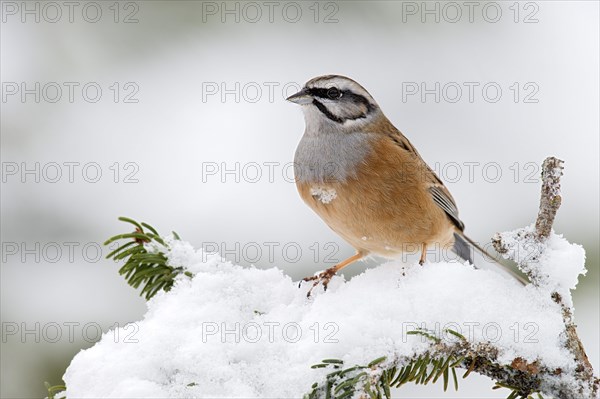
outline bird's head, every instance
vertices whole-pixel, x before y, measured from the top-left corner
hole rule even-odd
[[[310,79],[301,90],[287,98],[287,100],[301,105],[304,112],[308,130],[316,129],[317,131],[326,130],[332,130],[352,131],[370,122],[381,113],[378,105],[372,97],[360,84],[349,78],[338,75],[327,75]]]

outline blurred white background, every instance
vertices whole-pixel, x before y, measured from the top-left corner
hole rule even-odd
[[[313,76],[334,73],[350,76],[368,89],[394,124],[408,136],[423,156],[445,179],[459,206],[470,236],[484,243],[496,232],[522,227],[535,219],[539,190],[537,165],[549,154],[565,160],[564,201],[555,224],[556,231],[586,247],[588,272],[575,294],[576,317],[581,336],[594,367],[599,367],[599,204],[599,84],[598,1],[474,2],[475,6],[437,2],[233,2],[165,1],[44,3],[3,1],[1,33],[1,102],[2,217],[1,316],[2,320],[1,397],[19,398],[45,396],[44,380],[56,384],[76,351],[92,345],[98,325],[106,332],[111,326],[141,319],[146,303],[117,273],[119,265],[100,258],[99,247],[107,237],[130,229],[115,219],[123,215],[148,222],[164,233],[174,230],[196,246],[220,251],[239,264],[281,268],[297,280],[352,254],[352,249],[325,226],[298,198],[289,165],[304,128],[301,110],[283,99]],[[491,380],[476,377],[462,383],[460,397],[504,397],[505,392],[491,391]],[[407,387],[414,397],[456,397],[435,388]],[[343,271],[347,278],[365,268],[358,263]],[[54,329],[58,323],[62,336],[53,343]],[[463,89],[456,102],[456,87]],[[102,93],[95,103],[97,87]]]

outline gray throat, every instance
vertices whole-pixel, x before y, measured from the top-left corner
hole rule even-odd
[[[326,133],[322,131],[314,132],[308,126],[296,150],[294,161],[294,170],[296,182],[303,183],[316,183],[343,182],[350,178],[356,177],[358,166],[368,154],[370,147],[368,143],[372,138],[372,134],[359,132],[348,132],[332,131]]]

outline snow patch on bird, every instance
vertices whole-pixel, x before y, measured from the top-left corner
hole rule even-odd
[[[337,194],[335,189],[331,188],[316,187],[312,187],[310,192],[312,196],[324,204],[328,204],[336,198],[337,198]]]

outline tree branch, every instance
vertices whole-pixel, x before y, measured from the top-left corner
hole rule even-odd
[[[542,183],[540,203],[538,215],[535,226],[536,238],[539,240],[546,240],[550,235],[555,217],[556,213],[562,202],[560,191],[560,179],[562,175],[563,167],[562,165],[563,161],[553,157],[547,157],[543,163],[542,168]]]
[[[527,228],[508,233],[497,233],[492,240],[495,249],[505,257],[516,262],[521,270],[527,274],[534,286],[539,287],[546,283],[537,263],[546,248],[546,243],[552,231],[552,226],[557,212],[562,202],[560,181],[563,169],[563,161],[553,157],[547,157],[542,166],[542,184],[539,210],[534,229]],[[554,290],[551,294],[551,299],[561,307],[565,328],[565,346],[572,354],[577,365],[575,372],[575,378],[578,383],[577,393],[570,392],[563,387],[553,394],[561,398],[579,397],[586,392],[591,392],[594,397],[598,396],[599,388],[599,379],[594,377],[593,370],[585,351],[582,343],[577,334],[576,327],[573,320],[573,310],[570,304],[570,298],[566,301],[562,294]],[[529,251],[530,256],[523,256],[523,248],[533,248],[533,254]],[[562,370],[555,370],[555,373],[560,374]]]

